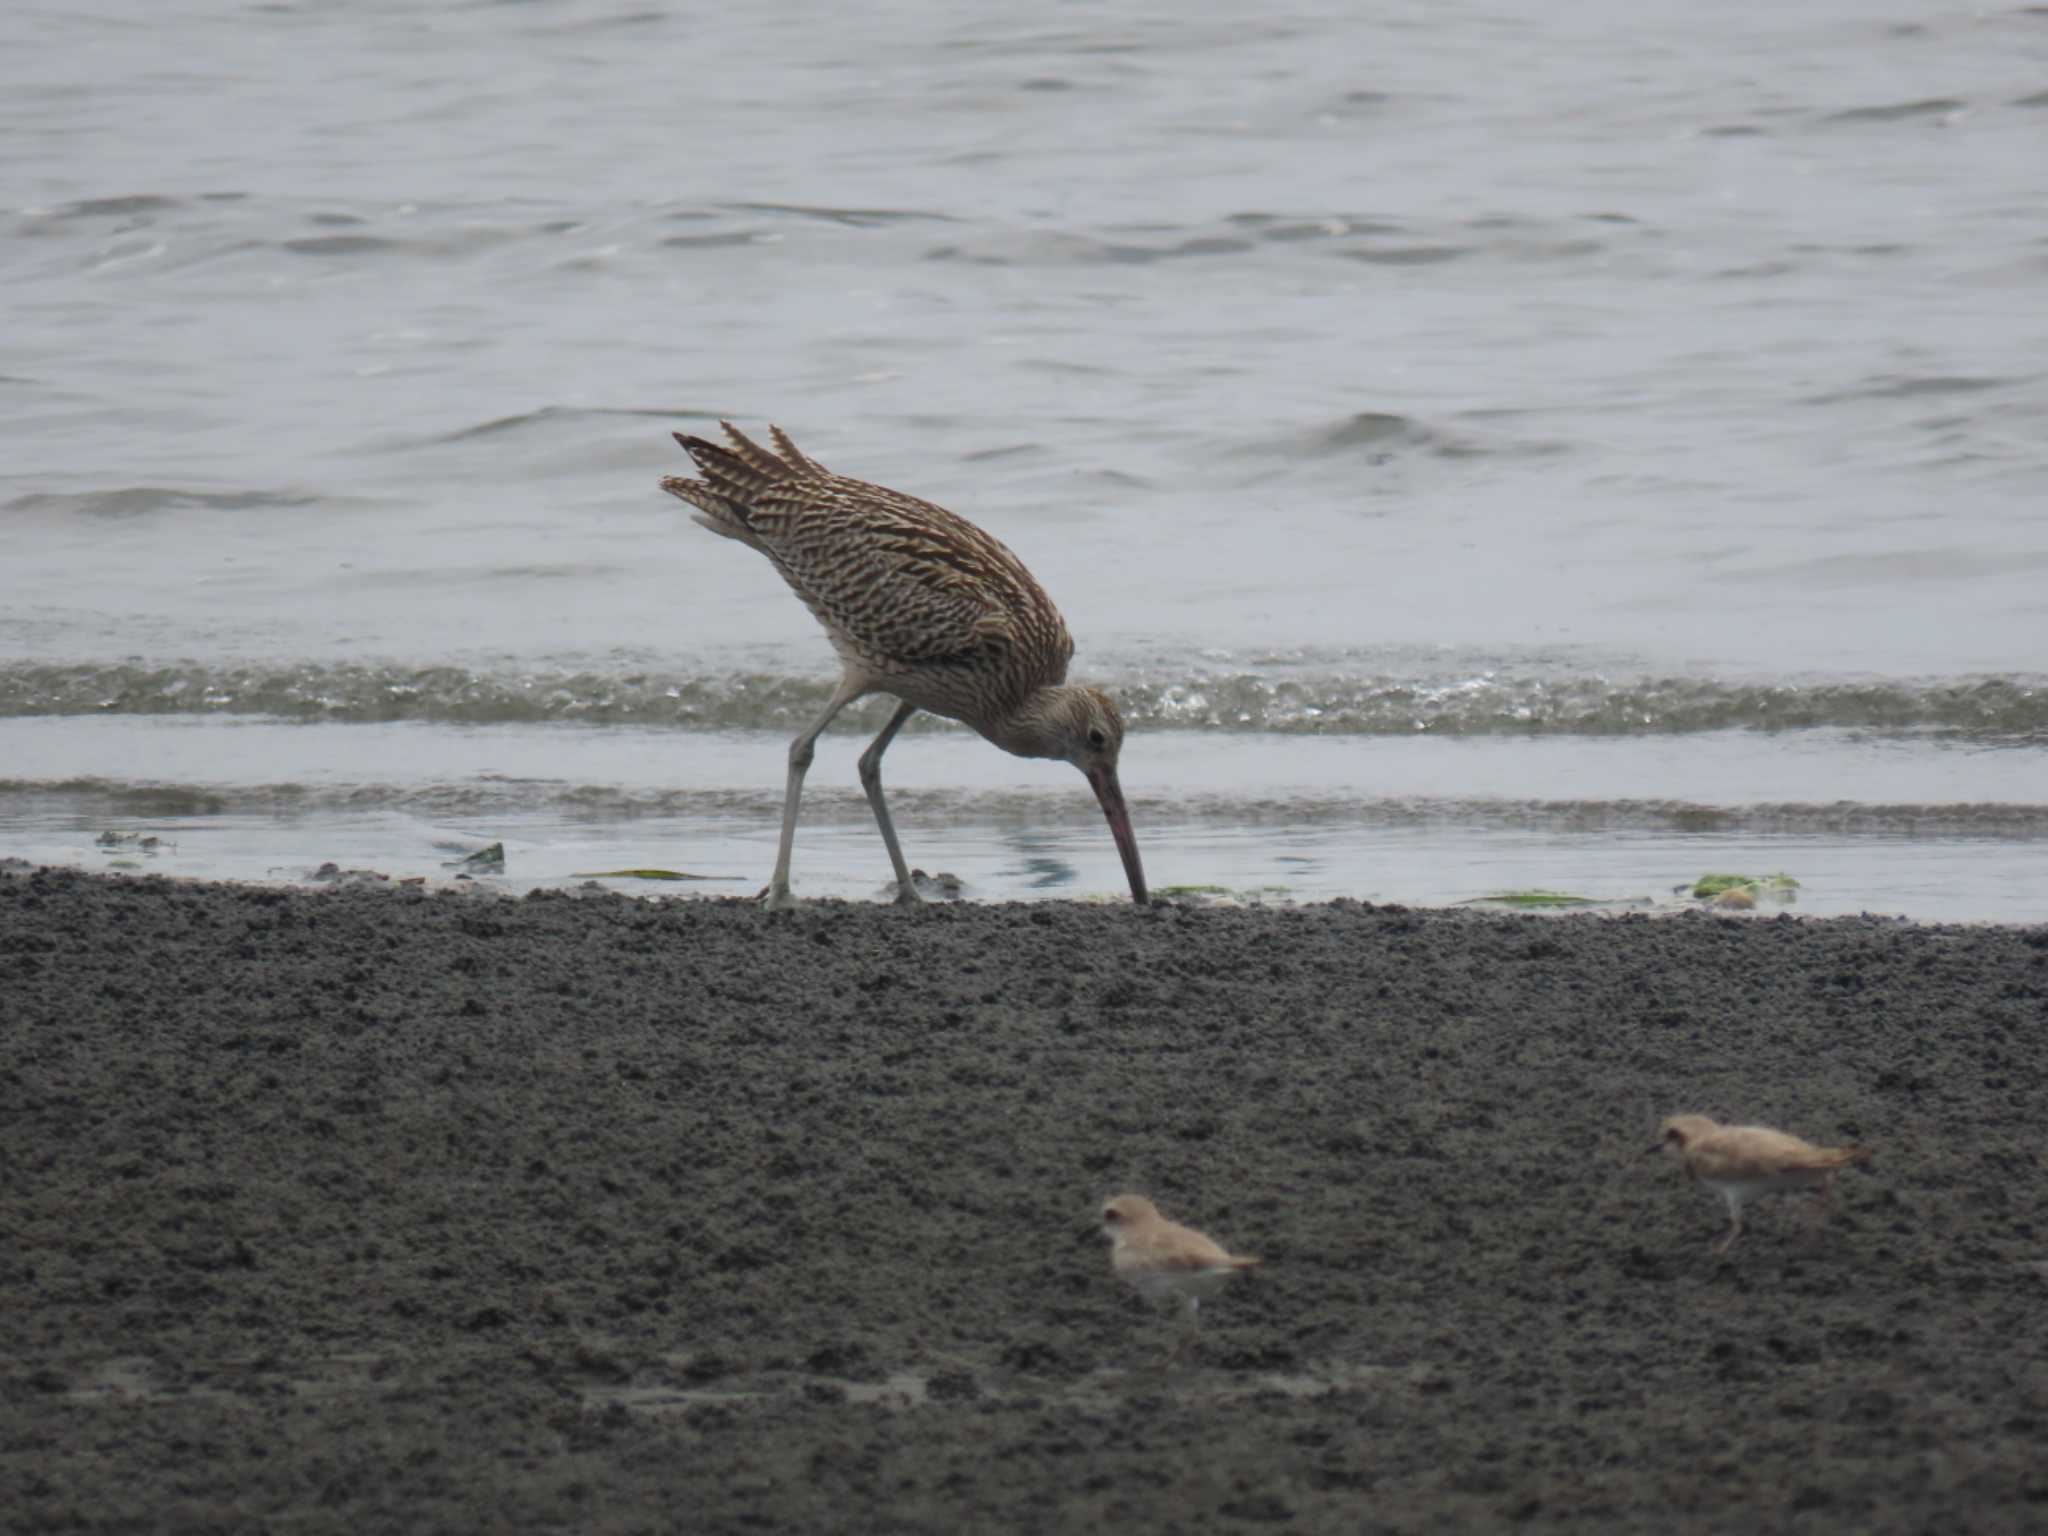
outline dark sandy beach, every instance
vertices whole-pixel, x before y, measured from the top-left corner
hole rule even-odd
[[[1534,1529],[2006,1531],[2048,1519],[2048,930],[1741,918],[1530,918],[1335,905],[1298,910],[821,906],[774,918],[742,904],[196,886],[53,871],[0,875],[0,1523],[10,1530],[1447,1530]],[[1760,1204],[1727,1262],[1709,1257],[1723,1210],[1649,1147],[1659,1115],[1685,1108],[1875,1147],[1816,1234],[1799,1199]],[[1095,1210],[1133,1189],[1266,1265],[1206,1308],[1199,1353],[1167,1369],[1174,1326],[1112,1281]]]

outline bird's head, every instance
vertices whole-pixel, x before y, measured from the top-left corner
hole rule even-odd
[[[1660,1124],[1658,1141],[1648,1149],[1649,1155],[1670,1148],[1682,1154],[1691,1143],[1716,1129],[1716,1123],[1708,1117],[1697,1114],[1681,1114],[1668,1117]]]
[[[1084,774],[1102,807],[1129,881],[1134,902],[1142,907],[1148,900],[1142,865],[1118,775],[1118,765],[1124,737],[1124,723],[1112,700],[1097,688],[1078,686],[1061,687],[1049,718],[1055,750],[1048,754],[1066,759]]]
[[[997,745],[1019,756],[1067,760],[1084,774],[1101,805],[1126,872],[1135,904],[1143,906],[1149,901],[1142,864],[1118,776],[1118,764],[1124,737],[1124,723],[1112,700],[1098,689],[1083,685],[1061,684],[1042,687],[1030,695],[1012,715],[984,731]]]
[[[1108,1200],[1102,1209],[1101,1218],[1104,1234],[1114,1240],[1125,1233],[1157,1221],[1159,1217],[1156,1207],[1145,1197],[1133,1194],[1123,1194]]]
[[[1064,689],[1055,720],[1062,749],[1059,754],[1091,778],[1098,772],[1116,773],[1125,731],[1123,720],[1111,699],[1100,690],[1086,685]]]

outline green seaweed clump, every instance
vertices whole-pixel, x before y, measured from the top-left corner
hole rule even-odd
[[[1691,895],[1697,899],[1711,899],[1731,889],[1748,889],[1760,894],[1771,894],[1782,900],[1792,900],[1791,893],[1799,890],[1799,882],[1781,872],[1772,875],[1756,876],[1737,874],[1709,874],[1701,876],[1691,888]]]

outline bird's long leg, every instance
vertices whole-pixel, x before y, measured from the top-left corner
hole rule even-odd
[[[816,721],[793,741],[789,750],[785,805],[776,865],[764,902],[771,909],[789,908],[796,904],[790,885],[789,875],[803,780],[813,760],[815,740],[843,708],[868,690],[849,677],[843,677],[825,709]]]
[[[891,718],[858,760],[859,776],[876,818],[898,882],[897,904],[916,905],[921,903],[885,803],[880,774],[880,762],[883,754],[901,727],[918,707],[909,703],[900,703]]]

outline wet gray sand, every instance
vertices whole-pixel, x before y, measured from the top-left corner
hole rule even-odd
[[[782,917],[720,903],[190,886],[51,871],[0,875],[0,1521],[7,1529],[1151,1530],[1451,1531],[1656,1524],[1660,1530],[2005,1530],[2048,1517],[2048,929],[1920,927],[1879,920],[1525,918],[1336,905],[1296,911],[819,907]],[[1682,1108],[1875,1146],[1816,1232],[1800,1198],[1759,1204],[1728,1262],[1709,1258],[1724,1213],[1649,1146],[1657,1116]],[[1111,1282],[1095,1205],[1130,1188],[1267,1265],[1205,1308],[1200,1352],[1168,1369],[1175,1328]]]

